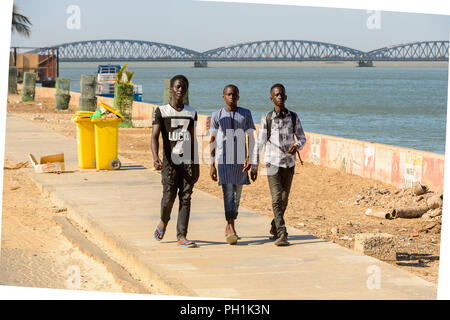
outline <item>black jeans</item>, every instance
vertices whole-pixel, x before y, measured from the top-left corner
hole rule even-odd
[[[272,229],[276,231],[277,238],[283,235],[287,235],[287,231],[284,219],[284,214],[287,208],[289,195],[292,183],[295,170],[295,167],[289,168],[277,167],[271,166],[271,170],[272,175],[268,175],[268,181],[271,194],[272,198],[272,205],[274,216],[274,218],[271,223]]]
[[[198,165],[186,164],[175,165],[163,160],[162,178],[163,192],[161,203],[161,219],[166,225],[169,222],[172,208],[178,192],[179,204],[179,208],[177,222],[177,239],[184,238],[187,236],[188,225],[190,216],[191,198],[195,182],[198,180],[199,174]]]

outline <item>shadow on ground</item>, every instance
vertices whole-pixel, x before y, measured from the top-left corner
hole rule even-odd
[[[396,253],[396,264],[400,266],[405,266],[414,267],[425,268],[429,267],[428,264],[434,261],[439,260],[439,256],[434,256],[430,254],[426,254],[412,253],[413,254],[405,253]],[[405,261],[412,261],[410,262],[403,262]]]
[[[289,236],[289,240],[290,246],[315,243],[323,243],[328,241],[320,239],[310,235],[293,235]],[[256,236],[252,237],[241,237],[241,238],[236,245],[237,246],[258,245],[262,245],[268,243],[272,243],[275,241],[270,240],[268,236]],[[222,245],[227,244],[225,238],[223,242],[219,241],[195,240],[192,241],[196,242],[200,247],[205,246],[218,245]],[[175,244],[177,241],[168,241],[164,243],[171,243]],[[313,241],[306,241],[308,240],[315,240]]]
[[[141,165],[124,165],[120,167],[120,170],[143,170],[147,169],[147,168]]]

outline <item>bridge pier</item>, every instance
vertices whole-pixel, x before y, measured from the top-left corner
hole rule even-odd
[[[358,67],[373,67],[373,61],[371,60],[359,60]]]
[[[208,67],[208,63],[206,59],[201,59],[203,60],[198,60],[194,61],[194,66],[195,68],[204,67]]]

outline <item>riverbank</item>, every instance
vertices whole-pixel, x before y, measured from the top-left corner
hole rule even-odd
[[[366,216],[364,212],[375,205],[382,206],[387,200],[387,196],[401,193],[402,197],[389,200],[399,201],[404,205],[419,206],[424,200],[410,195],[408,190],[402,190],[375,180],[347,174],[335,169],[305,163],[304,166],[297,164],[289,205],[286,214],[286,220],[289,225],[303,230],[319,238],[337,243],[348,248],[353,248],[355,235],[364,232],[382,232],[394,235],[398,252],[409,260],[388,262],[400,268],[405,269],[430,281],[437,282],[439,261],[440,231],[439,226],[428,231],[422,231],[430,222],[424,219],[410,219],[382,220]],[[8,99],[8,112],[39,125],[49,128],[65,136],[76,138],[76,126],[70,119],[74,111],[74,107],[66,111],[55,111],[54,98],[37,98],[35,102],[21,103],[19,95],[10,95]],[[131,129],[120,129],[119,138],[119,154],[149,168],[153,167],[150,146],[151,128],[135,128]],[[264,176],[260,176],[256,183],[244,188],[241,205],[266,216],[272,215],[268,184]],[[210,179],[208,167],[202,165],[200,178],[196,188],[222,198],[221,189]],[[369,193],[370,201],[361,201],[357,205],[355,199]],[[239,233],[239,219],[236,229]],[[14,233],[19,231],[9,230]]]

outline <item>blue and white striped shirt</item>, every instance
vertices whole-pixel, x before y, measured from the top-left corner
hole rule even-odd
[[[238,185],[250,184],[249,178],[247,172],[242,172],[244,166],[245,160],[249,154],[252,155],[256,153],[252,150],[256,147],[255,131],[255,127],[250,110],[238,106],[236,111],[230,111],[225,107],[212,114],[210,131],[211,135],[215,136],[216,150],[216,158],[218,166],[219,185],[231,183]],[[246,142],[246,137],[249,137],[249,144],[250,152],[248,152]],[[250,163],[256,163],[256,160],[251,159]]]

